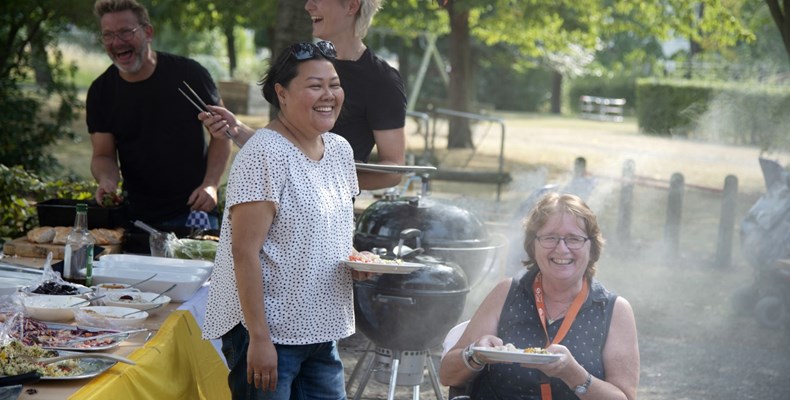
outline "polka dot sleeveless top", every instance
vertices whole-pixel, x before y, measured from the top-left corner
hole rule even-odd
[[[566,336],[560,344],[566,346],[580,364],[594,376],[601,379],[605,379],[602,353],[608,332],[616,296],[608,291],[597,281],[593,280],[590,293]],[[513,343],[517,348],[538,347],[546,347],[546,335],[539,319],[532,289],[532,285],[538,269],[527,273],[519,280],[514,280],[502,310],[497,334],[506,343]],[[541,374],[537,369],[524,368],[517,364],[491,364],[478,375],[472,386],[472,398],[476,400],[497,399],[531,399],[540,400],[540,390]],[[552,394],[554,400],[579,399],[574,393],[562,380],[551,378]],[[564,317],[549,325],[548,333],[552,339],[558,332]]]
[[[233,206],[244,202],[267,201],[275,203],[277,212],[260,253],[263,281],[266,316],[274,343],[292,345],[319,343],[346,337],[354,333],[353,287],[350,271],[341,264],[351,253],[353,238],[353,198],[359,191],[351,147],[346,140],[332,133],[322,134],[325,148],[322,160],[311,160],[288,140],[275,131],[263,129],[257,132],[237,154],[230,172],[219,244],[211,280],[203,336],[208,339],[217,338],[244,321],[237,289],[231,250],[231,215]]]

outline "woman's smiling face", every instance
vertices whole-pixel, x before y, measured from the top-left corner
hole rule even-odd
[[[312,135],[319,135],[330,130],[334,125],[341,110],[344,99],[344,93],[336,72],[331,62],[323,59],[316,59],[303,62],[298,66],[298,75],[289,83],[287,88],[277,85],[278,94],[281,106],[281,110],[288,120],[292,122],[300,132]]]
[[[588,266],[590,258],[590,240],[586,241],[580,249],[569,249],[564,241],[560,240],[556,247],[546,249],[538,240],[534,240],[535,260],[543,275],[548,279],[559,281],[580,281]],[[551,214],[543,226],[537,232],[537,237],[553,236],[564,237],[574,236],[587,237],[584,227],[584,221],[570,213],[564,212]]]

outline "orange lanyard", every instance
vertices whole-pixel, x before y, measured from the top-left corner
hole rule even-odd
[[[542,274],[538,273],[533,283],[533,289],[536,305],[542,326],[547,338],[547,347],[551,344],[556,344],[561,342],[567,333],[586,299],[589,291],[589,287],[586,279],[584,280],[582,289],[575,297],[568,310],[556,336],[550,341],[547,329],[547,313],[544,298],[544,292],[542,284]],[[552,400],[551,388],[549,383],[541,383],[541,396],[542,400]]]

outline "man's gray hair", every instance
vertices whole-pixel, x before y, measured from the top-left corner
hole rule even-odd
[[[381,8],[382,0],[359,0],[360,6],[355,24],[354,36],[361,39],[365,38],[374,16]]]

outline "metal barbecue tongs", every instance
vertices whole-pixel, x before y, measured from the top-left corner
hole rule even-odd
[[[201,112],[206,112],[212,115],[215,115],[208,106],[192,88],[184,81],[182,82],[195,98],[194,100],[185,92],[180,88],[178,88],[179,92],[191,103]],[[243,147],[242,146],[226,127],[225,132],[226,136],[231,140],[239,147]]]

